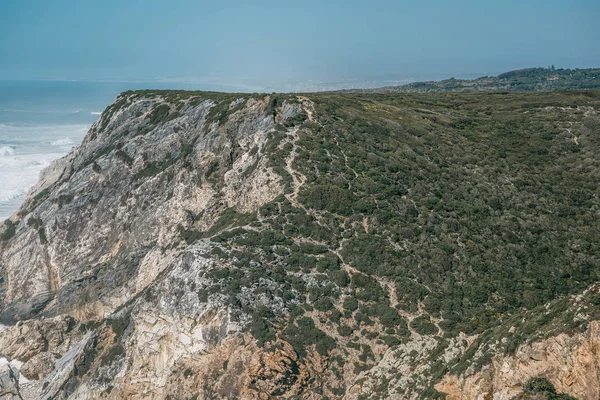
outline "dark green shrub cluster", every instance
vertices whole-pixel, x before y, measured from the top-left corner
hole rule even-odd
[[[307,120],[308,116],[305,112],[301,112],[299,113],[293,117],[289,118],[284,122],[284,126],[287,127],[291,127],[299,125],[301,125]]]
[[[546,378],[541,377],[530,379],[523,387],[523,392],[525,395],[525,399],[535,398],[539,398],[539,396],[543,396],[546,400],[575,400],[575,398],[566,394],[558,393],[552,383]]]
[[[125,92],[118,96],[115,102],[109,106],[107,108],[101,115],[100,131],[104,131],[106,129],[114,114],[131,103],[130,99],[131,91],[127,91],[129,92]]]
[[[276,330],[271,322],[274,316],[272,312],[268,308],[261,306],[254,312],[252,321],[249,328],[250,333],[252,334],[259,344],[261,346],[268,342],[275,340],[275,336]]]
[[[0,238],[3,241],[7,241],[14,237],[16,233],[16,225],[10,220],[8,219],[4,221],[4,230]]]
[[[274,116],[272,117],[276,117],[278,110],[283,104],[284,99],[283,98],[284,96],[280,94],[276,94],[274,93],[270,95],[270,98],[267,109],[267,114]]]
[[[132,181],[135,182],[153,177],[168,169],[177,160],[171,159],[167,159],[159,162],[150,162],[145,165],[142,169],[135,173],[132,177]]]
[[[37,229],[42,226],[43,226],[43,221],[39,218],[31,217],[27,220],[27,224],[28,226],[34,228],[32,229]]]
[[[47,238],[45,230],[46,229],[42,226],[41,225],[38,229],[38,234],[40,241],[41,244],[47,244],[48,241]]]
[[[115,343],[110,346],[102,356],[100,360],[100,365],[109,365],[114,362],[122,358],[126,354],[125,349],[121,343]]]
[[[22,210],[18,212],[18,216],[23,217],[36,208],[49,197],[50,193],[50,189],[49,188],[45,188],[35,195],[31,201],[27,206],[27,207]]]
[[[422,335],[432,335],[437,333],[438,331],[437,327],[433,324],[428,316],[423,315],[412,320],[410,324],[413,329],[418,333]]]
[[[156,106],[150,114],[148,118],[148,123],[154,126],[168,121],[177,118],[180,114],[176,111],[172,113],[171,108],[168,104],[163,103]]]
[[[65,194],[67,195],[62,194],[64,195],[59,195],[54,201],[58,206],[60,208],[72,202],[74,198],[74,195],[72,194]]]
[[[319,210],[323,210],[342,215],[348,215],[351,211],[352,204],[356,200],[350,191],[336,186],[320,185],[315,185],[303,190],[300,194],[300,199],[303,204],[310,208],[314,208]]]
[[[297,319],[295,324],[291,324],[285,329],[284,334],[286,339],[294,348],[301,357],[306,357],[306,347],[314,344],[318,353],[324,356],[335,347],[336,343],[334,339],[327,335],[316,327],[312,319],[307,317]]]

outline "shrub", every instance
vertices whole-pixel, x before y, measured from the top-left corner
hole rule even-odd
[[[412,320],[410,324],[413,329],[418,333],[422,335],[432,335],[437,333],[438,331],[437,327],[431,322],[430,318],[426,314],[416,318]]]
[[[304,190],[300,193],[299,200],[307,207],[319,210],[324,210],[343,215],[347,215],[351,213],[352,209],[352,205],[355,199],[351,192],[336,186],[320,185],[316,185]]]
[[[0,238],[3,241],[7,241],[16,235],[16,225],[10,220],[8,219],[4,221],[4,230]]]
[[[275,340],[275,334],[272,328],[264,316],[260,315],[258,312],[253,318],[253,320],[250,326],[250,332],[254,337],[257,341],[260,346],[262,346],[266,343]]]
[[[287,340],[301,357],[306,357],[306,347],[312,344],[316,345],[316,350],[323,356],[327,355],[328,352],[334,348],[336,344],[335,340],[317,328],[316,328],[313,319],[306,317],[296,320],[296,325],[292,324],[288,325],[285,331],[285,336]]]
[[[350,311],[354,311],[358,309],[359,304],[357,300],[353,297],[346,297],[346,298],[343,303],[343,308]]]
[[[523,392],[527,394],[536,394],[540,393],[549,394],[556,394],[556,389],[548,379],[543,377],[539,377],[537,378],[533,378],[528,381],[523,387]]]
[[[338,327],[337,330],[340,335],[345,337],[350,336],[353,332],[354,331],[353,328],[347,325],[342,325]]]
[[[531,395],[534,398],[539,398],[540,395],[545,395],[545,400],[576,400],[575,398],[566,394],[562,393],[557,393],[556,389],[548,379],[543,377],[537,377],[529,380],[523,387],[523,391],[526,396],[525,398],[530,398]]]
[[[314,308],[318,310],[319,311],[323,312],[331,310],[333,307],[333,305],[331,301],[328,297],[322,297],[324,298],[320,298],[314,302]]]

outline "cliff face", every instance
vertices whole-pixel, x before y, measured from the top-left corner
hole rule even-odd
[[[179,224],[186,228],[191,214],[202,214],[198,223],[210,227],[216,214],[228,207],[237,207],[241,210],[254,210],[280,193],[279,177],[262,166],[258,152],[251,156],[250,151],[264,145],[266,134],[273,126],[273,121],[264,115],[265,102],[251,100],[236,112],[224,127],[205,121],[213,103],[208,99],[190,107],[183,101],[177,106],[186,109],[180,116],[174,105],[157,98],[141,98],[123,95],[92,128],[81,146],[47,170],[19,212],[23,216],[15,236],[2,252],[7,277],[5,303],[0,319],[9,322],[38,314],[49,316],[68,313],[83,321],[103,318],[144,288],[170,263],[181,250],[172,248]],[[215,180],[221,180],[217,185],[203,180],[205,172],[211,168]],[[236,152],[241,155],[234,163],[230,156]],[[251,166],[256,168],[246,176],[240,177]],[[153,126],[161,118],[169,121]]]
[[[296,96],[143,91],[123,93],[100,117],[79,147],[46,170],[17,213],[0,230],[0,397],[31,399],[293,398],[320,399],[435,398],[446,392],[449,398],[514,398],[530,378],[547,377],[558,390],[586,400],[599,398],[598,327],[597,228],[591,223],[598,215],[598,99],[577,93],[558,99],[549,95],[523,96],[482,109],[478,99],[438,97]],[[526,142],[513,132],[515,121],[527,121]],[[540,127],[547,130],[542,140],[536,135]]]
[[[80,147],[47,169],[14,219],[18,222],[15,234],[2,250],[4,306],[0,318],[6,324],[16,324],[2,331],[2,353],[22,363],[20,375],[29,377],[28,396],[43,398],[71,392],[64,385],[79,389],[72,396],[97,397],[93,383],[73,383],[82,373],[72,371],[95,367],[99,359],[106,364],[96,380],[104,380],[103,390],[119,372],[122,383],[112,396],[120,399],[122,394],[144,397],[151,395],[161,399],[175,363],[185,356],[202,354],[239,331],[239,324],[231,322],[226,309],[217,303],[199,301],[196,292],[202,285],[202,271],[211,266],[210,245],[201,243],[187,248],[179,233],[190,226],[210,227],[223,210],[233,207],[242,211],[253,211],[282,192],[280,177],[270,170],[260,152],[275,121],[264,112],[268,104],[265,99],[231,99],[225,104],[229,117],[226,123],[218,124],[214,110],[215,102],[209,98],[168,102],[159,96],[139,96],[127,92],[119,97],[92,128]],[[95,322],[110,316],[119,329],[94,328]],[[127,363],[111,364],[125,353],[127,348]],[[222,351],[246,344],[229,342]],[[246,352],[249,359],[258,349],[250,347]],[[114,311],[124,307],[125,318]]]
[[[563,333],[545,340],[524,345],[518,349],[514,355],[496,355],[491,362],[475,374],[458,377],[454,375],[447,376],[435,387],[440,391],[446,393],[449,400],[468,399],[484,399],[491,398],[501,400],[518,398],[523,391],[523,386],[533,378],[546,377],[559,392],[566,393],[578,399],[596,399],[600,397],[600,333],[598,321],[593,321],[585,332],[570,335]]]

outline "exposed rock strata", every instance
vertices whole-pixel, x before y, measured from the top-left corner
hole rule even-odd
[[[448,399],[482,399],[491,398],[501,400],[513,399],[522,392],[522,386],[532,378],[547,377],[559,392],[566,393],[578,399],[600,399],[600,323],[593,321],[585,332],[571,335],[563,333],[545,340],[521,346],[514,356],[495,356],[491,363],[475,374],[458,377],[451,374],[436,386],[439,390],[448,394]]]

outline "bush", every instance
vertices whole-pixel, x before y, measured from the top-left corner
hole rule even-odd
[[[148,123],[150,125],[155,125],[166,122],[175,118],[179,116],[179,113],[176,111],[172,113],[169,104],[161,104],[156,106],[149,116]]]
[[[119,343],[115,343],[110,347],[102,357],[100,361],[100,365],[108,365],[120,359],[124,356],[126,352],[124,347]]]
[[[400,325],[403,320],[398,314],[396,310],[390,307],[384,307],[384,309],[379,311],[379,319],[381,323],[384,327],[394,327]]]
[[[306,207],[320,210],[324,210],[343,215],[349,215],[352,210],[352,205],[355,199],[351,192],[336,186],[320,185],[316,185],[304,190],[300,194],[299,199]]]
[[[269,321],[273,319],[274,315],[267,307],[261,306],[254,312],[252,317],[252,321],[249,328],[250,333],[252,334],[259,344],[261,346],[268,342],[275,341],[275,333],[272,325]]]
[[[354,298],[352,297],[348,297],[344,300],[343,304],[343,308],[350,311],[354,311],[358,309],[359,305],[358,301]]]
[[[342,325],[337,328],[338,333],[342,336],[345,337],[352,335],[353,331],[354,331],[353,328],[347,325]]]
[[[529,380],[523,387],[523,393],[527,396],[524,398],[530,398],[531,395],[535,398],[539,398],[540,395],[545,396],[545,400],[577,400],[573,397],[562,393],[558,393],[553,385],[547,378],[543,377],[537,377]]]
[[[0,238],[3,241],[7,241],[16,235],[16,226],[12,221],[8,219],[4,221],[4,230]]]
[[[320,298],[314,302],[314,308],[318,310],[318,311],[325,312],[330,310],[333,308],[333,304],[329,298],[327,297],[322,297],[324,298]]]
[[[313,319],[306,317],[296,320],[296,325],[292,324],[288,325],[285,331],[285,338],[294,348],[301,357],[306,357],[306,347],[312,344],[316,345],[316,350],[322,355],[324,356],[335,347],[336,343],[335,340],[317,328],[316,328]]]
[[[552,383],[546,378],[542,377],[533,378],[528,381],[523,387],[523,392],[527,394],[536,394],[540,393],[549,394],[556,394],[556,390]]]
[[[39,227],[38,230],[38,234],[40,241],[41,244],[45,244],[48,242],[47,239],[44,227]]]
[[[437,327],[433,324],[428,316],[423,315],[414,319],[410,322],[411,327],[418,333],[422,335],[432,335],[437,333],[438,331]]]

